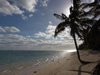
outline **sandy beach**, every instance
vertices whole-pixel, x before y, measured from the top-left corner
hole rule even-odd
[[[25,68],[26,67],[21,68],[18,70],[17,68],[16,72],[13,67],[12,70],[14,72],[8,72],[10,73],[5,72],[1,72],[0,75],[91,75],[91,74],[93,70],[97,64],[99,61],[100,63],[100,52],[92,51],[81,51],[80,53],[82,60],[91,62],[93,62],[85,65],[83,65],[78,61],[76,52],[71,53],[67,53],[64,57],[59,59],[55,61],[56,60],[53,60],[48,64],[39,68],[38,68],[35,70],[33,70],[33,68],[31,64]]]
[[[71,54],[68,59],[68,57],[63,57],[65,58],[61,59],[58,61],[48,65],[48,66],[45,67],[33,72],[33,73],[28,74],[31,75],[91,75],[92,72],[94,67],[96,66],[99,61],[100,63],[100,53],[99,52],[87,51],[89,52],[85,51],[81,51],[80,54],[81,52],[81,56],[82,60],[92,62],[92,63],[84,65],[80,64],[80,62],[78,61],[76,53],[71,53]]]

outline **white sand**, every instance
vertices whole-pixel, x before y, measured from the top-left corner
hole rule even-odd
[[[100,53],[96,52],[90,52],[92,51],[87,52],[85,51],[83,52],[84,51],[80,52],[81,54],[81,55],[82,60],[93,62],[95,63],[91,63],[86,65],[79,64],[81,63],[78,61],[76,53],[72,53],[70,57],[70,58],[65,57],[62,59],[58,61],[60,62],[56,62],[52,64],[50,64],[47,66],[41,69],[29,74],[30,75],[91,75],[93,69],[97,64],[98,62],[96,61],[100,61]]]
[[[33,71],[32,66],[28,66],[27,68],[22,68],[19,70],[15,72],[12,73],[14,74],[7,74],[6,72],[2,73],[0,73],[0,75],[91,75],[93,69],[97,64],[99,60],[100,63],[100,52],[88,51],[81,51],[80,53],[82,60],[86,61],[95,62],[93,63],[92,63],[85,65],[80,64],[79,60],[78,62],[76,51],[75,53],[71,53],[68,55],[67,55],[61,59],[60,59],[57,61],[56,62],[52,61],[51,64],[49,64],[35,71]]]

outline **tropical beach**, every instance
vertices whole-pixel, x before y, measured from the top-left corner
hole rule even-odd
[[[13,68],[8,68],[8,72],[7,69],[7,67],[5,71],[0,72],[0,75],[67,75],[65,74],[70,75],[91,75],[93,72],[98,63],[100,63],[100,53],[96,51],[82,51],[80,52],[82,60],[92,62],[88,64],[82,64],[78,61],[76,52],[72,52],[66,53],[66,55],[61,58],[57,59],[58,60],[53,60],[48,63],[46,63],[41,65],[37,64],[39,65],[34,69],[32,65],[34,64],[29,64],[29,65],[18,68],[12,67]]]
[[[89,51],[87,52],[83,52],[81,53],[82,59],[86,61],[90,61],[92,63],[84,65],[80,64],[80,63],[77,58],[77,55],[74,53],[73,52],[69,58],[67,58],[67,56],[57,62],[53,63],[54,64],[49,64],[49,65],[41,69],[36,71],[37,72],[32,72],[34,73],[29,75],[91,75],[94,69],[99,62],[100,64],[100,53],[96,52],[93,52]]]
[[[100,0],[0,0],[0,75],[100,75]]]

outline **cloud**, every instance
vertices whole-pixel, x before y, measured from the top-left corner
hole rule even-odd
[[[37,40],[30,37],[28,37],[16,34],[0,34],[0,49],[3,50],[58,50],[62,49],[60,50],[68,49],[73,47],[74,49],[74,45],[72,44],[68,45],[70,44],[66,42],[68,41],[61,42],[63,41],[57,40],[59,41],[55,40],[40,40],[42,39]]]
[[[9,32],[19,32],[21,31],[17,28],[13,26],[11,27],[4,27],[5,30]]]
[[[7,15],[17,14],[21,14],[21,15],[25,13],[25,10],[29,12],[35,13],[34,12],[36,11],[35,7],[37,4],[38,0],[8,0],[10,1],[6,0],[0,0],[0,13]],[[23,11],[23,9],[24,9],[24,10]]]
[[[0,32],[14,32],[12,33],[16,32],[20,32],[21,31],[17,28],[13,26],[9,27],[8,26],[4,27],[1,27],[0,25]]]
[[[48,49],[46,48],[51,49],[63,49],[76,48],[74,46],[74,42],[71,36],[70,35],[70,28],[66,28],[65,31],[64,31],[58,35],[56,39],[54,37],[54,33],[56,26],[54,25],[48,25],[45,31],[43,32],[41,32],[35,33],[34,37],[35,35],[35,38],[42,39],[40,38],[44,39],[44,41],[42,40],[43,41],[41,45],[39,45],[39,48],[42,44],[42,48]],[[77,40],[78,43],[80,44],[82,41]],[[51,23],[50,21],[49,24]]]
[[[36,37],[30,36],[25,36],[14,33],[15,34],[7,34],[9,33],[5,34],[0,34],[0,50],[62,50],[75,48],[74,45],[73,41],[69,35],[69,32],[67,32],[71,30],[70,29],[66,29],[64,32],[63,31],[61,35],[60,33],[56,39],[53,38],[55,37],[53,37],[56,26],[52,25],[48,25],[45,31],[46,32],[39,32],[33,35]],[[17,28],[13,26],[9,27],[0,27],[0,30],[3,32],[19,32],[21,31]]]
[[[41,37],[45,37],[46,35],[46,34],[42,32],[39,32],[35,34],[36,39],[37,38]]]
[[[48,5],[48,0],[42,0],[41,3],[42,6],[47,7]]]
[[[24,12],[24,11],[20,9],[17,5],[10,4],[7,0],[0,0],[0,13],[7,15],[18,14],[23,14]]]
[[[52,25],[52,21],[49,21],[49,24]]]
[[[83,3],[89,3],[94,2],[94,0],[82,0]]]
[[[46,39],[50,39],[53,38],[54,33],[56,26],[50,25],[48,25],[48,26],[45,31],[46,32],[39,32],[35,34],[35,37],[39,38],[42,37]]]
[[[15,2],[17,6],[20,6],[30,12],[35,12],[36,11],[35,7],[37,4],[38,0],[16,0]]]
[[[41,38],[41,37],[45,39],[54,39],[54,34],[56,26],[52,25],[48,25],[45,31],[43,32],[41,32],[35,33],[35,37],[37,38]],[[68,40],[73,38],[70,36],[70,28],[66,28],[65,31],[61,32],[57,37],[56,39],[63,40],[67,39]],[[48,22],[51,23],[53,22]]]
[[[21,15],[23,20],[25,20],[29,18],[23,14]]]
[[[33,15],[34,14],[30,14],[29,17],[32,17]]]
[[[6,32],[5,29],[0,26],[0,32]]]

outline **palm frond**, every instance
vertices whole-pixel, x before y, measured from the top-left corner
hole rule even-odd
[[[79,14],[79,17],[84,17],[94,15],[94,10],[92,9],[87,12],[83,11],[81,11],[83,12]]]
[[[80,8],[85,9],[83,8],[92,7],[99,5],[99,0],[95,0],[94,2],[90,3],[84,3],[80,5]]]
[[[96,11],[93,18],[91,19],[93,19],[99,16],[100,15],[100,11]]]
[[[99,4],[96,8],[96,10],[100,9],[100,5]]]
[[[81,39],[85,38],[92,27],[93,25],[94,24],[98,21],[93,19],[99,16],[97,15],[100,15],[100,6],[98,1],[100,0],[95,0],[94,2],[90,3],[81,3],[80,0],[73,0],[73,6],[70,7],[70,14],[68,18],[65,14],[62,13],[61,15],[55,13],[54,16],[59,19],[63,20],[65,22],[62,22],[57,26],[55,30],[55,34],[54,37],[56,37],[60,32],[64,31],[67,26],[69,26],[71,28],[71,32],[70,33],[73,38],[75,32],[75,34],[77,34],[80,39]],[[92,16],[93,16],[93,18],[89,18]]]
[[[64,20],[68,17],[63,14],[61,15],[54,13],[54,16],[59,19],[62,20]]]
[[[66,26],[67,26],[67,23],[66,22],[62,22],[56,27],[54,37],[56,37],[60,32],[64,31]]]
[[[62,18],[64,19],[68,19],[68,17],[66,15],[62,13]]]
[[[82,38],[82,33],[80,32],[81,28],[80,29],[81,26],[79,24],[75,23],[74,24],[72,28],[72,32],[73,30],[75,34],[78,35],[78,36],[81,40],[83,37]]]
[[[78,9],[80,4],[80,0],[73,0],[73,6],[74,10]]]
[[[93,8],[87,12],[84,11],[83,13],[78,16],[80,17],[84,17],[89,16],[93,16],[93,18],[95,18],[100,15],[100,6],[99,6],[95,8]]]
[[[86,18],[82,18],[81,21],[86,24],[94,24],[97,20]]]

